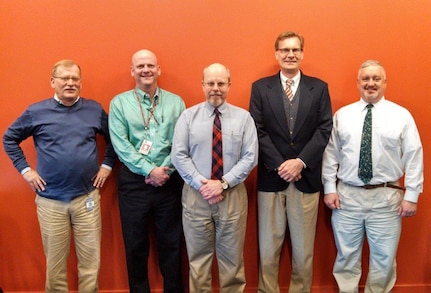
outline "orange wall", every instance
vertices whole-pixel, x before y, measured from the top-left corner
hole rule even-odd
[[[429,79],[431,75],[431,2],[427,0],[384,0],[380,1],[304,0],[297,1],[267,0],[240,1],[214,0],[145,0],[104,1],[0,0],[0,130],[1,134],[29,104],[53,95],[49,80],[51,67],[58,59],[69,58],[76,60],[83,69],[83,85],[82,96],[97,99],[108,110],[110,99],[118,93],[131,88],[134,84],[129,72],[131,55],[138,49],[149,48],[157,54],[162,67],[161,86],[182,95],[188,107],[204,100],[200,85],[202,68],[215,61],[224,63],[231,69],[232,87],[228,99],[231,103],[248,108],[251,83],[258,78],[275,73],[277,68],[273,53],[273,41],[282,30],[295,30],[305,35],[305,57],[302,68],[305,74],[317,76],[328,82],[334,110],[358,99],[355,80],[358,67],[366,59],[378,59],[387,67],[388,87],[386,97],[408,108],[416,119],[425,150],[425,178],[431,165],[431,159],[427,156],[430,145],[431,130],[429,121],[431,89]],[[0,152],[0,286],[7,291],[43,291],[44,281],[44,260],[34,202],[34,194],[14,168],[4,152]],[[403,229],[398,256],[398,292],[424,292],[431,287],[431,244],[429,183],[426,181],[417,216],[403,221]],[[114,175],[108,185],[102,189],[103,237],[100,289],[105,292],[125,292],[127,281]],[[336,252],[330,224],[330,211],[321,205],[317,231],[314,282],[315,290],[335,287],[331,271]],[[247,182],[250,195],[250,207],[246,246],[246,272],[249,292],[257,287],[257,246],[255,184],[256,175],[254,171]],[[285,251],[281,261],[282,286],[287,287],[290,259],[289,252]],[[156,260],[153,253],[150,264],[153,288],[161,288],[161,278],[156,269]],[[35,155],[31,140],[22,144],[31,162],[35,164]],[[71,257],[69,268],[71,278],[76,279],[75,257]],[[77,290],[76,281],[70,281],[71,289]],[[185,278],[188,266],[184,264]]]

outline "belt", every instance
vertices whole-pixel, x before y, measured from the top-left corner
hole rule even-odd
[[[394,188],[396,189],[403,190],[404,192],[405,188],[388,182],[387,183],[383,183],[374,185],[371,185],[357,186],[366,189],[372,189],[384,187]]]

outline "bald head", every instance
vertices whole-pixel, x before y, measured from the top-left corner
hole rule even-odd
[[[157,65],[157,58],[155,54],[151,51],[146,49],[142,49],[133,54],[132,59],[132,66],[135,64],[138,59],[143,58],[150,58],[154,60]]]
[[[214,63],[204,68],[203,73],[203,81],[205,81],[205,75],[209,73],[211,74],[216,72],[219,74],[227,76],[228,82],[230,82],[230,74],[229,70],[225,65],[218,63]]]
[[[134,78],[136,82],[137,87],[147,93],[152,97],[157,87],[157,82],[158,78],[161,74],[161,69],[158,64],[156,55],[152,52],[148,50],[144,49],[136,52],[132,57],[131,74]]]
[[[228,68],[222,64],[216,63],[210,65],[203,70],[203,77],[202,84],[203,90],[208,102],[214,107],[218,107],[222,105],[225,101],[230,88],[230,73]]]

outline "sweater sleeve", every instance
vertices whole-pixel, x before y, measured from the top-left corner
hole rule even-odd
[[[28,162],[20,145],[22,141],[31,136],[33,131],[32,122],[32,118],[30,113],[27,109],[17,120],[13,122],[11,126],[7,129],[3,137],[3,146],[6,153],[12,161],[15,168],[20,172],[24,169],[30,167]]]

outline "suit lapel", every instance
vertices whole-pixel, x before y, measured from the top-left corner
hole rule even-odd
[[[268,102],[274,114],[273,118],[274,117],[276,121],[280,126],[281,129],[289,136],[289,130],[288,128],[286,114],[284,110],[283,93],[280,78],[278,73],[272,77],[268,84],[268,92],[267,96]]]
[[[301,73],[301,78],[299,86],[300,90],[300,95],[297,115],[295,125],[292,136],[293,139],[297,134],[305,122],[308,116],[308,114],[312,105],[312,96],[311,91],[313,87],[309,82],[309,78]]]

